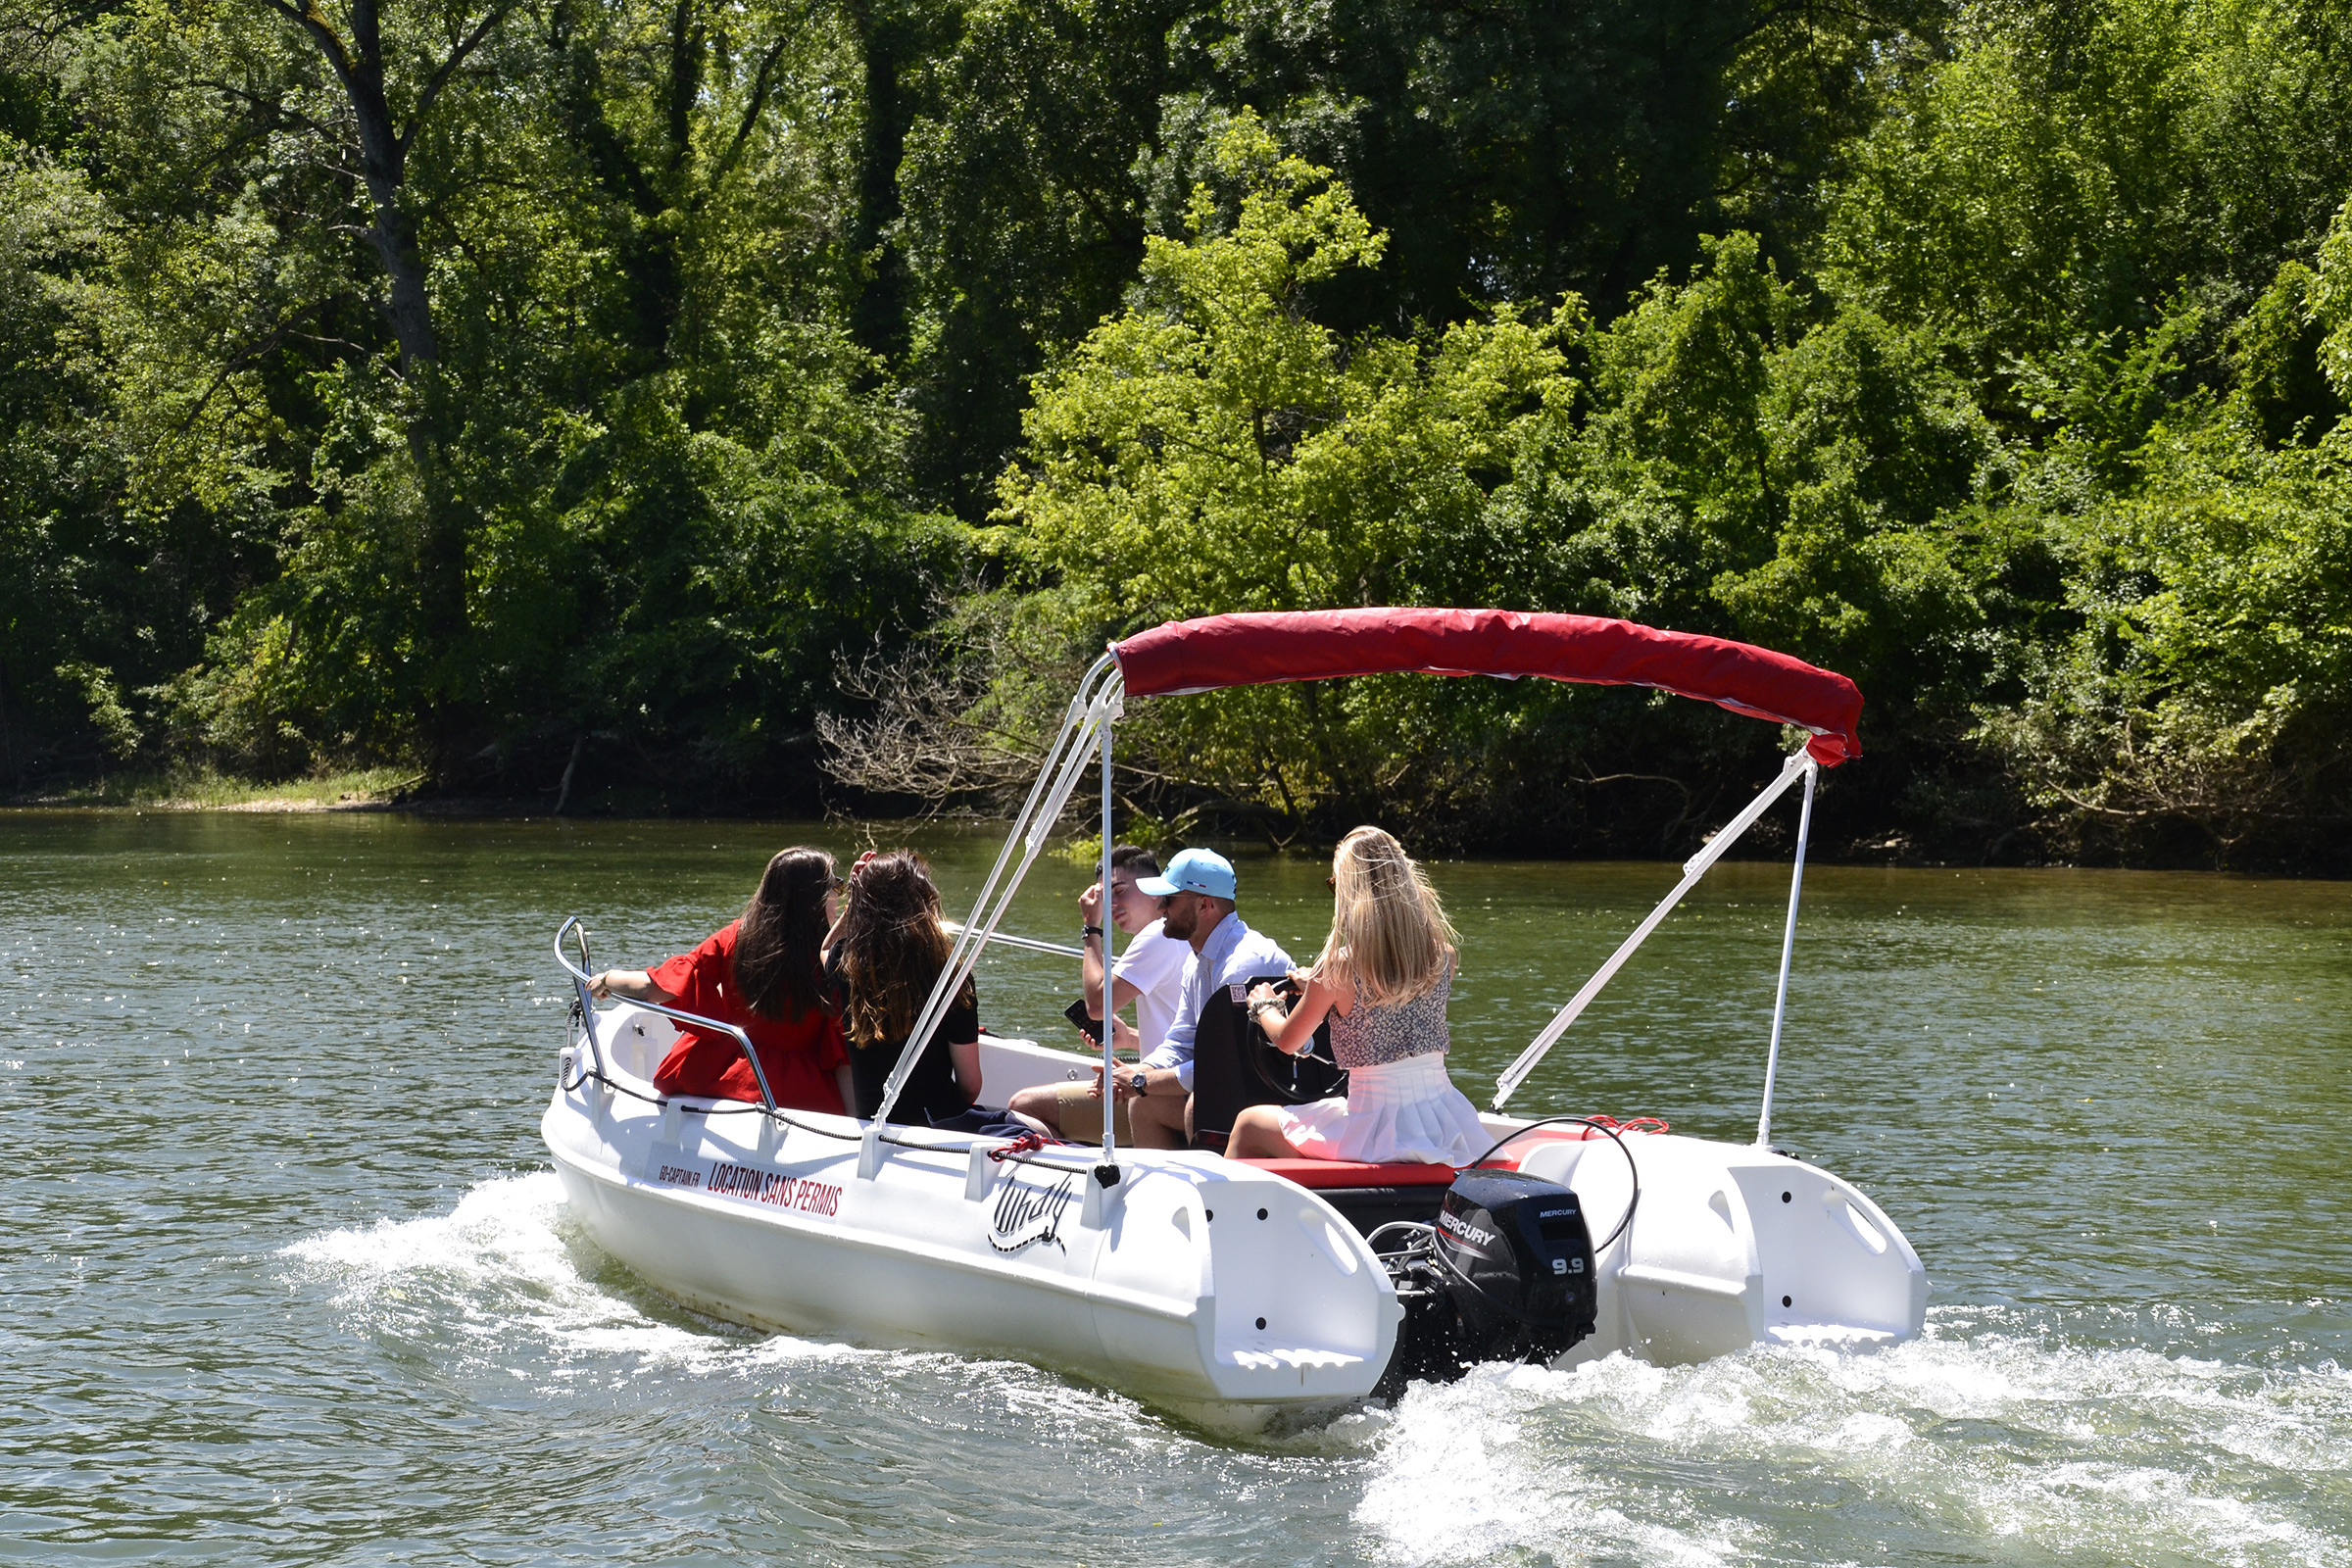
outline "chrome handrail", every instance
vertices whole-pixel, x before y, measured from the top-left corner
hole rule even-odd
[[[553,944],[558,962],[573,977],[575,993],[573,1009],[589,1047],[592,1068],[601,1077],[605,1071],[601,1044],[596,1032],[594,1000],[586,973],[590,960],[586,928],[578,916],[570,916],[560,927]],[[578,949],[581,962],[575,966],[564,956],[564,946],[566,935],[572,936]]]
[[[635,999],[626,999],[634,1005],[644,1007],[671,1019],[733,1036],[752,1067],[765,1112],[778,1110],[758,1054],[746,1032],[740,1027],[662,1004]],[[562,950],[564,936],[576,928],[583,963],[586,957],[585,928],[578,916],[571,916],[560,927],[555,944],[556,960],[572,976],[584,1012],[594,1018],[592,979],[581,966],[575,966]],[[596,1052],[598,1071],[603,1071],[604,1065],[591,1023],[588,1031],[592,1050]]]
[[[595,1016],[586,966],[586,929],[577,915],[565,920],[556,936],[554,956],[572,980],[582,1000],[582,1010],[592,1021]],[[775,1104],[763,1072],[745,1033],[735,1026],[656,1003],[633,1003],[670,1018],[732,1034],[751,1061],[762,1095],[764,1111],[789,1127],[805,1126]],[[967,1156],[973,1149],[985,1146],[999,1148],[1018,1141],[949,1133],[950,1142],[935,1143],[909,1140],[903,1135],[913,1128],[899,1128],[883,1134],[884,1141],[920,1152]],[[1075,1174],[1090,1168],[1088,1163],[1060,1164],[1054,1155],[1090,1162],[1096,1157],[1093,1151],[1074,1146],[1062,1151],[1050,1147],[1009,1156],[1021,1162]],[[574,965],[562,950],[565,937],[574,936],[582,953],[582,963]],[[591,1021],[587,1029],[600,1073],[603,1065]],[[881,1132],[881,1122],[865,1123],[868,1133]],[[864,1120],[851,1115],[853,1125]]]

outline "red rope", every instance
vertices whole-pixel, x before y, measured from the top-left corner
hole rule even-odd
[[[1670,1132],[1670,1124],[1663,1118],[1652,1116],[1638,1116],[1623,1121],[1605,1114],[1595,1114],[1586,1119],[1597,1127],[1606,1127],[1621,1133],[1638,1133],[1649,1135],[1664,1135]]]
[[[989,1158],[993,1161],[1001,1162],[1011,1156],[1028,1153],[1044,1148],[1049,1141],[1042,1133],[1031,1130],[1012,1142],[989,1151]]]

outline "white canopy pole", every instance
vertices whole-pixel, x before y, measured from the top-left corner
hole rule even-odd
[[[1107,654],[1090,669],[1020,814],[1016,817],[1003,849],[905,1045],[862,1140],[858,1175],[869,1180],[878,1170],[881,1156],[881,1131],[920,1054],[988,941],[1066,805],[1091,754],[1095,730],[1119,713],[1122,689],[1113,658]],[[1016,845],[1023,851],[1014,862]],[[1098,688],[1096,676],[1106,675]]]
[[[1112,724],[1106,711],[1101,726],[1101,853],[1100,869],[1103,1018],[1102,1040],[1102,1164],[1095,1179],[1105,1188],[1117,1180],[1115,1129],[1114,1016],[1111,974],[1117,930],[1112,911]]]
[[[1802,748],[1788,760],[1779,776],[1686,863],[1682,880],[1621,945],[1499,1078],[1492,1108],[1497,1112],[1585,1008],[1696,882],[1802,773],[1809,778],[1814,765]]]
[[[1008,934],[999,931],[990,938],[993,945],[1011,948],[1067,958],[1083,958],[1083,949],[1075,946]],[[952,934],[960,934],[965,928],[961,923],[953,921],[942,922]]]
[[[1805,770],[1805,789],[1802,801],[1776,998],[1766,1074],[1756,1141],[1757,1147],[1768,1147],[1773,1094],[1782,1034],[1801,885],[1818,766],[1808,759]]]
[[[1038,808],[1055,774],[1055,763],[1075,734],[1081,734],[1088,712],[1087,692],[1096,678],[1112,663],[1112,656],[1106,655],[1088,670],[1066,710],[1063,725],[1050,748],[1031,790],[974,905],[975,913],[985,906],[1011,859],[1015,846],[1023,841],[1023,830]],[[974,945],[974,922],[949,926],[956,937],[948,967],[954,971]]]

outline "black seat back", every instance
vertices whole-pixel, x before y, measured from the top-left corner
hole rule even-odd
[[[1274,1048],[1247,1015],[1244,1003],[1248,989],[1264,980],[1290,991],[1286,975],[1264,975],[1211,991],[1203,1003],[1196,1033],[1192,1116],[1194,1147],[1221,1150],[1240,1111],[1256,1103],[1298,1104],[1345,1095],[1348,1075],[1332,1061],[1328,1016],[1319,1024],[1309,1051],[1296,1057]]]

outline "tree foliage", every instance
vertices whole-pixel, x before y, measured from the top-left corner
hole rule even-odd
[[[822,730],[840,773],[925,795],[1008,776],[1045,692],[1112,636],[1168,616],[1249,608],[1464,602],[1615,614],[1780,646],[1853,675],[1868,695],[1869,783],[1825,798],[1831,841],[1923,854],[2326,861],[2347,801],[2345,459],[2352,379],[2352,126],[2343,16],[2287,0],[1737,0],[1489,5],[1080,0],[0,0],[0,761],[19,792],[61,774],[201,760],[256,775],[397,760],[448,788],[673,806],[815,805]],[[1454,843],[1678,851],[1772,759],[1769,732],[1641,694],[1458,682],[1366,681],[1154,706],[1128,752],[1137,809],[1292,836],[1384,814]]]
[[[114,700],[127,720],[92,723],[115,752],[127,723],[153,755],[199,755],[265,775],[345,760],[413,756],[448,781],[538,788],[581,751],[686,800],[809,797],[813,730],[840,650],[905,634],[963,576],[961,531],[911,502],[901,482],[906,426],[850,330],[856,259],[837,191],[853,111],[833,102],[848,28],[804,7],[434,6],[403,0],[297,15],[262,0],[190,8],[156,0],[64,29],[47,72],[72,132],[9,165],[104,214],[79,241],[60,195],[24,218],[48,224],[50,314],[109,361],[79,414],[105,429],[106,491],[81,487],[84,514],[113,550],[147,548],[138,569],[178,579],[179,600],[145,622],[155,658],[122,626],[71,650],[11,646],[9,667]],[[74,390],[56,356],[12,355],[55,402]],[[62,758],[34,742],[9,759],[17,773]],[[10,541],[41,554],[32,518]]]

